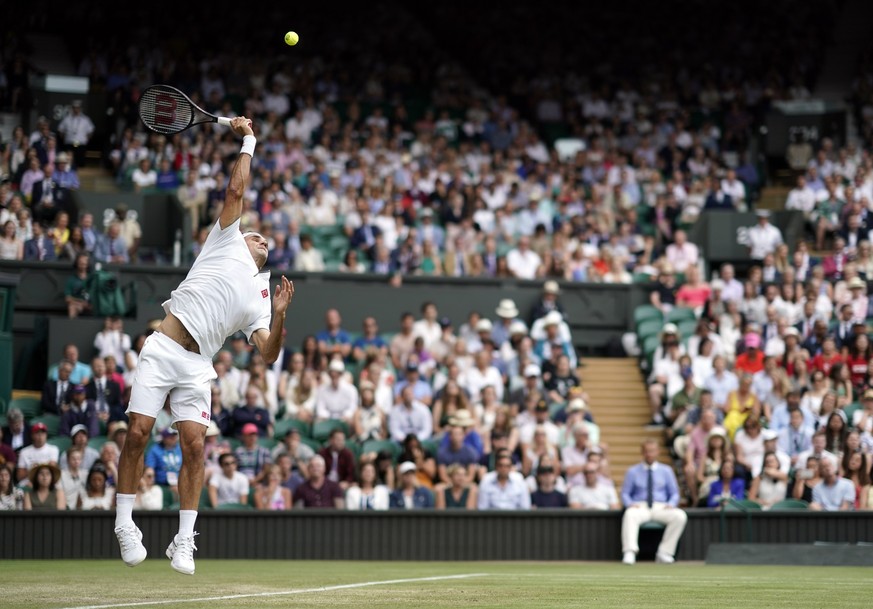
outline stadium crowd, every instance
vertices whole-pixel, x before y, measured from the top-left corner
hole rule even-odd
[[[740,488],[753,499],[798,493],[816,506],[832,510],[835,504],[803,457],[838,456],[833,472],[821,465],[824,482],[853,477],[852,507],[867,507],[873,406],[850,410],[865,395],[871,348],[843,333],[841,322],[866,329],[872,163],[867,149],[820,147],[785,204],[808,218],[809,241],[782,244],[764,212],[750,244],[757,265],[741,278],[726,264],[714,279],[685,232],[702,213],[754,209],[764,179],[747,146],[771,101],[807,97],[816,75],[826,17],[805,8],[741,3],[695,32],[677,28],[662,2],[641,31],[627,31],[627,45],[611,45],[600,15],[579,23],[591,38],[572,55],[555,54],[551,67],[512,52],[484,49],[480,68],[468,70],[439,52],[408,13],[392,14],[399,37],[377,43],[403,49],[384,62],[356,49],[372,41],[366,35],[335,55],[284,57],[217,52],[195,56],[160,40],[120,50],[95,45],[79,56],[78,72],[105,94],[111,119],[104,161],[123,190],[174,193],[193,219],[191,263],[220,209],[227,172],[238,147],[222,127],[209,124],[169,137],[144,132],[135,113],[139,93],[152,82],[174,84],[212,113],[251,116],[259,143],[242,226],[269,238],[271,269],[536,279],[543,282],[543,303],[533,312],[520,312],[512,301],[495,302],[495,312],[460,320],[442,319],[432,302],[404,316],[392,336],[378,331],[388,321],[367,315],[354,331],[330,310],[323,327],[271,368],[238,336],[217,357],[205,494],[210,505],[249,504],[265,510],[300,506],[369,509],[428,507],[496,508],[567,507],[614,509],[630,501],[611,481],[606,446],[589,411],[571,335],[560,311],[558,281],[614,282],[657,281],[651,306],[662,319],[686,307],[696,323],[693,337],[664,322],[648,370],[653,423],[664,426],[681,466],[684,502],[691,506]],[[119,319],[108,318],[93,360],[81,363],[73,345],[48,373],[41,412],[58,417],[55,433],[11,410],[3,434],[10,481],[0,472],[0,503],[35,507],[20,487],[35,489],[40,505],[90,508],[111,505],[114,459],[125,432],[125,397],[139,347],[150,329],[126,335]],[[167,253],[139,251],[140,225],[123,205],[96,219],[71,205],[82,165],[60,124],[44,119],[29,133],[20,125],[0,158],[0,257],[30,260],[66,259],[77,266],[66,297],[70,317],[90,313],[84,284],[94,263],[164,263]],[[159,420],[143,478],[140,507],[171,506],[181,452],[168,420]],[[792,438],[798,408],[803,416],[811,454],[785,446],[776,473],[764,442],[775,432]],[[622,54],[585,77],[560,62],[583,61],[593,50]],[[672,33],[684,61],[655,52],[650,32]],[[740,26],[745,9],[761,13],[756,26],[785,34],[756,36]],[[710,45],[698,44],[711,29],[724,35]],[[556,18],[546,6],[539,19]]]

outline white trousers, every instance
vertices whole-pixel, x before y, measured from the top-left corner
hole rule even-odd
[[[624,512],[622,524],[622,552],[628,552],[639,553],[638,539],[640,526],[646,522],[653,521],[665,524],[666,528],[657,551],[674,557],[679,540],[687,523],[687,515],[683,509],[668,506],[663,503],[654,503],[651,508],[644,505],[640,507],[628,507]]]

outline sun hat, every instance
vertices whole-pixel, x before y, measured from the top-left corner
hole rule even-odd
[[[513,318],[518,317],[519,311],[513,300],[507,298],[500,301],[498,306],[496,309],[496,313],[499,317],[506,318]]]

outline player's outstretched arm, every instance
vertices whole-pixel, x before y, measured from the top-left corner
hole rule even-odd
[[[221,230],[228,227],[241,217],[243,198],[249,177],[252,158],[256,141],[253,133],[251,120],[244,117],[236,117],[231,120],[231,129],[238,135],[243,136],[243,146],[231,172],[228,184],[223,208],[219,220]]]
[[[260,329],[253,334],[253,342],[269,366],[278,359],[282,349],[284,323],[287,309],[294,295],[294,284],[283,275],[280,282],[276,287],[273,299],[273,312],[270,330]]]

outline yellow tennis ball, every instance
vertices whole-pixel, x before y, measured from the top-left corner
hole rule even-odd
[[[284,39],[286,44],[293,46],[297,44],[299,40],[299,37],[297,33],[293,31],[288,31],[285,35]]]

